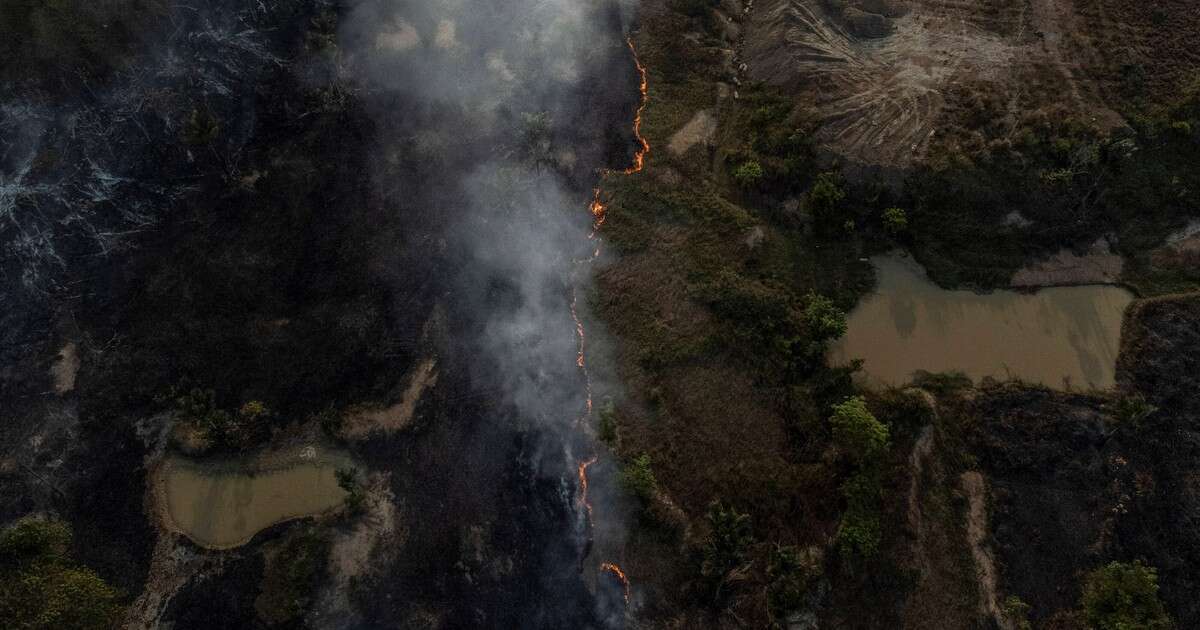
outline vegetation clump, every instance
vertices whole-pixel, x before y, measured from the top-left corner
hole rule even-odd
[[[1098,630],[1168,630],[1174,626],[1158,595],[1158,578],[1156,569],[1135,560],[1133,563],[1112,562],[1089,573],[1085,581],[1082,598],[1082,606],[1089,626]]]
[[[713,604],[721,605],[727,593],[723,589],[735,574],[746,569],[748,548],[754,542],[749,514],[742,513],[720,501],[713,501],[708,508],[706,516],[709,532],[701,549],[701,573],[713,586]]]
[[[651,466],[651,460],[648,454],[643,454],[630,460],[622,469],[620,475],[621,484],[628,490],[644,502],[652,499],[658,490],[658,483]]]
[[[56,630],[66,628],[85,630],[105,630],[115,627],[123,611],[120,593],[90,569],[76,563],[69,556],[72,535],[69,525],[60,521],[27,516],[0,534],[0,617],[5,627],[24,630]]]
[[[882,536],[879,511],[882,497],[881,472],[883,458],[889,446],[890,437],[888,427],[882,423],[869,411],[863,398],[856,396],[834,406],[830,422],[834,445],[856,465],[856,470],[840,487],[847,506],[838,530],[837,541],[843,556],[850,558],[868,558],[876,555]]]
[[[358,470],[353,467],[337,468],[335,474],[338,486],[347,493],[344,499],[344,504],[349,514],[354,515],[361,514],[366,508],[366,491],[359,479]]]

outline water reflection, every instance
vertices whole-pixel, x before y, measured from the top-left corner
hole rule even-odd
[[[855,357],[865,359],[864,370],[871,381],[897,385],[908,381],[916,370],[938,371],[957,370],[977,379],[987,376],[1002,378],[1011,376],[1057,388],[1107,388],[1113,384],[1123,312],[1134,296],[1122,288],[1110,286],[1061,287],[1044,289],[1032,294],[999,291],[984,295],[966,291],[944,291],[929,281],[915,261],[896,255],[874,258],[879,280],[877,291],[868,297],[850,314],[848,335],[831,350],[831,362],[844,363]]]

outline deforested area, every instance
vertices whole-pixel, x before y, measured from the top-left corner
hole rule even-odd
[[[2,628],[378,628],[1183,629],[1200,625],[1194,359],[1200,339],[1200,13],[1186,0],[298,0],[105,0],[93,3],[17,0],[0,5],[0,620]]]

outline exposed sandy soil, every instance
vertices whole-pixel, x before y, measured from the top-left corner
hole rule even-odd
[[[76,376],[80,367],[80,359],[78,355],[78,349],[76,343],[70,342],[63,346],[59,353],[58,358],[52,366],[50,371],[54,381],[54,387],[55,393],[62,395],[73,391],[75,387]]]
[[[983,477],[978,471],[969,471],[961,474],[960,481],[962,489],[968,500],[968,508],[966,522],[966,529],[972,556],[975,562],[980,593],[981,613],[996,620],[1001,627],[1005,627],[999,608],[997,594],[997,571],[991,550],[988,545],[989,532],[987,508],[987,488]]]
[[[747,27],[744,54],[750,77],[784,87],[812,106],[819,127],[817,135],[824,146],[862,163],[901,167],[920,161],[939,135],[952,145],[977,145],[981,131],[989,138],[1001,138],[1013,131],[1023,116],[1065,107],[1106,128],[1121,123],[1092,72],[1104,64],[1089,35],[1090,24],[1078,16],[1072,0],[1023,0],[1001,3],[931,0],[905,0],[847,3],[842,0],[761,0],[756,3]],[[858,20],[862,13],[876,16],[879,28],[864,28]]]
[[[708,144],[712,142],[717,129],[717,120],[709,110],[702,110],[697,112],[691,120],[672,136],[668,145],[669,150],[677,156],[686,153],[688,149],[698,144]]]
[[[437,361],[431,357],[420,362],[410,373],[406,387],[399,401],[391,406],[380,408],[369,408],[350,413],[345,420],[342,430],[342,437],[351,440],[359,440],[365,438],[373,431],[392,432],[404,429],[412,423],[414,413],[424,391],[436,384],[438,377],[436,369]]]
[[[1014,274],[1011,281],[1011,286],[1026,288],[1052,286],[1064,286],[1090,284],[1112,284],[1118,282],[1124,267],[1124,259],[1119,255],[1113,253],[1105,239],[1100,239],[1085,253],[1081,255],[1067,249],[1062,250],[1048,259],[1027,265]]]

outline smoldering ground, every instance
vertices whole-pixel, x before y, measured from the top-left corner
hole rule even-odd
[[[482,418],[459,420],[482,426],[463,458],[480,471],[502,471],[501,476],[464,481],[456,492],[481,493],[499,505],[482,514],[515,523],[493,523],[488,542],[516,547],[501,552],[513,566],[494,579],[492,591],[521,593],[495,609],[477,602],[474,624],[517,623],[522,627],[610,626],[621,620],[620,586],[600,578],[599,596],[587,587],[580,569],[592,528],[578,526],[580,503],[575,467],[592,449],[578,422],[586,408],[584,378],[576,362],[578,340],[570,309],[573,295],[587,295],[590,216],[586,209],[591,187],[612,150],[603,137],[625,140],[637,94],[630,81],[631,62],[624,38],[628,14],[616,4],[561,0],[476,1],[446,0],[436,2],[368,0],[354,4],[342,19],[339,34],[345,77],[358,87],[377,126],[373,176],[378,188],[398,197],[396,212],[435,213],[438,264],[448,279],[446,302],[455,337],[443,349],[468,375],[466,387],[487,392],[486,400],[471,411]],[[459,527],[483,526],[464,514],[451,517]],[[493,599],[481,585],[464,598]],[[477,444],[478,440],[514,440],[511,444]],[[595,519],[616,513],[598,506]]]

